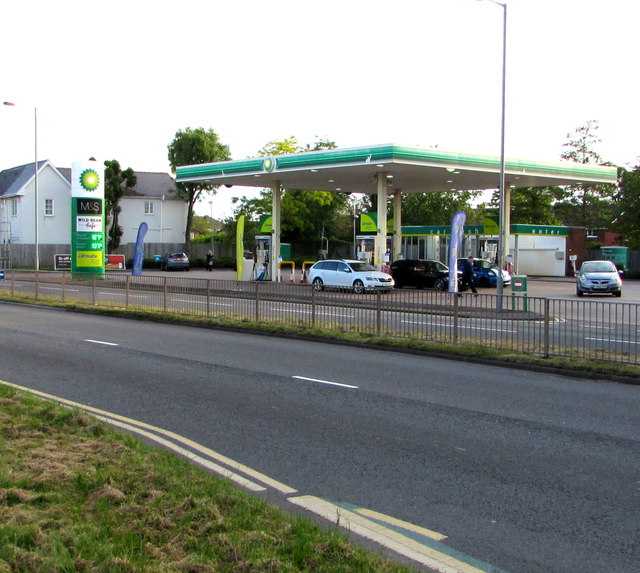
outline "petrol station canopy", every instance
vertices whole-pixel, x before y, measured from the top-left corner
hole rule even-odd
[[[385,257],[387,229],[387,198],[393,195],[394,223],[392,253],[393,261],[401,255],[401,195],[409,193],[499,189],[502,169],[500,158],[428,148],[389,144],[364,147],[335,149],[177,167],[176,183],[204,182],[214,185],[272,188],[272,237],[270,245],[271,276],[276,277],[280,243],[281,217],[279,213],[282,189],[300,189],[349,193],[377,194],[377,228],[375,247],[374,265],[380,268]],[[566,162],[544,162],[505,158],[504,167],[504,212],[509,213],[509,192],[512,187],[537,187],[615,183],[617,178],[617,168]]]
[[[206,182],[216,185],[262,187],[272,187],[277,180],[281,188],[372,194],[377,192],[377,173],[385,173],[389,195],[396,190],[405,193],[495,189],[499,187],[500,161],[498,157],[392,144],[384,144],[365,147],[345,148],[250,159],[228,161],[177,167],[176,178],[177,183],[194,182]],[[586,184],[616,183],[616,167],[579,164],[570,162],[547,162],[505,158],[505,187],[538,187]]]

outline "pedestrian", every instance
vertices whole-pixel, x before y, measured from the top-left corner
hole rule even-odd
[[[474,294],[478,294],[478,293],[473,283],[474,274],[473,267],[473,257],[469,256],[462,264],[462,274],[460,288],[461,291],[465,291],[469,287]]]
[[[207,271],[211,271],[213,270],[213,266],[214,256],[211,250],[210,249],[207,253],[206,258],[206,265]]]

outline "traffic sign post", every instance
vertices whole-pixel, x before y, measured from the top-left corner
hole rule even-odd
[[[512,301],[512,309],[515,310],[516,304],[515,298],[518,296],[522,296],[524,300],[523,301],[523,308],[526,312],[528,310],[527,291],[528,286],[527,283],[527,276],[523,275],[512,275],[512,281],[511,285],[513,298]]]

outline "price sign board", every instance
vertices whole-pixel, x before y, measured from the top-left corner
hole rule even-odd
[[[105,271],[105,224],[104,201],[104,171],[96,161],[85,161],[72,163],[71,212],[71,268],[73,276],[79,278],[93,277],[98,276],[103,278]]]

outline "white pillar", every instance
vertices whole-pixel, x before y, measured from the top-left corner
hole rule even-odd
[[[402,229],[401,231],[402,222],[401,203],[402,193],[400,189],[394,190],[393,207],[393,230],[394,232],[393,237],[392,260],[396,260],[400,257],[402,248]]]
[[[384,172],[377,174],[377,232],[375,246],[374,266],[379,270],[382,268],[386,246],[387,213],[386,209],[387,191],[387,174]]]
[[[281,207],[281,185],[280,181],[274,181],[272,188],[272,233],[270,249],[270,259],[271,281],[277,281],[278,277],[278,261],[280,253],[281,219],[281,215],[280,211]]]

